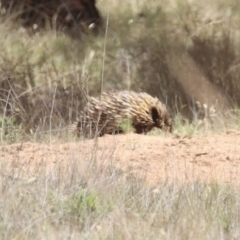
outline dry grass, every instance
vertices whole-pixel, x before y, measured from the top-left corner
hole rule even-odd
[[[215,183],[211,184],[198,183],[184,184],[179,186],[166,183],[159,184],[156,188],[147,187],[143,182],[126,172],[123,172],[112,166],[99,166],[95,160],[96,156],[94,154],[82,165],[77,164],[77,157],[67,157],[63,160],[68,163],[67,168],[57,164],[50,172],[43,167],[39,168],[37,177],[31,178],[17,178],[19,172],[15,172],[15,177],[6,174],[7,162],[2,162],[0,169],[0,189],[1,193],[0,210],[0,233],[1,239],[160,239],[186,239],[190,238],[199,239],[239,239],[239,188]],[[111,156],[109,156],[109,164],[111,161]],[[100,158],[100,162],[106,160]]]
[[[238,77],[239,73],[238,61],[240,52],[239,45],[237,0],[229,2],[219,1],[202,2],[192,1],[187,2],[177,1],[154,1],[150,3],[145,1],[126,1],[119,3],[112,3],[99,0],[97,5],[105,20],[105,27],[97,37],[82,35],[81,39],[74,39],[62,33],[53,31],[42,31],[30,36],[26,31],[6,18],[2,18],[0,42],[0,111],[3,116],[0,120],[2,124],[1,139],[9,132],[5,127],[11,125],[17,126],[17,130],[23,139],[29,139],[31,134],[35,136],[50,129],[56,132],[72,123],[76,118],[85,101],[86,95],[99,95],[101,91],[107,91],[113,89],[129,89],[137,91],[144,91],[158,97],[169,106],[172,115],[181,114],[190,122],[205,118],[203,106],[207,105],[209,112],[212,108],[218,116],[218,122],[225,116],[229,109],[239,107],[240,102]]]

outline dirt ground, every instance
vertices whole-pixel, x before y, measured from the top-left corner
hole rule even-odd
[[[60,144],[40,144],[27,142],[19,144],[3,145],[0,148],[0,156],[1,170],[15,178],[25,177],[30,178],[35,176],[43,170],[47,174],[53,174],[56,169],[63,171],[73,163],[78,167],[85,166],[93,160],[99,167],[108,165],[115,167],[123,172],[129,172],[143,179],[148,184],[155,186],[163,182],[180,183],[195,181],[219,182],[223,183],[240,184],[240,132],[234,131],[228,131],[221,134],[212,134],[200,136],[196,136],[190,139],[186,138],[179,138],[171,136],[146,136],[134,134],[130,134],[114,136],[107,135],[98,139],[97,141],[91,140]]]

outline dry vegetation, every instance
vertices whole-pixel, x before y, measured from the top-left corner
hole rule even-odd
[[[98,0],[97,5],[104,20],[104,26],[97,36],[83,35],[75,39],[64,33],[49,30],[32,33],[2,14],[0,22],[0,136],[2,144],[25,141],[50,142],[57,139],[64,141],[74,140],[67,133],[68,126],[75,120],[83,105],[87,94],[96,95],[111,89],[128,89],[147,92],[166,103],[175,119],[176,133],[190,136],[199,131],[200,126],[205,126],[204,130],[221,130],[230,127],[239,128],[240,84],[239,80],[240,72],[239,63],[240,55],[239,32],[239,0],[183,1],[179,0],[163,1],[132,0],[126,1]],[[94,161],[94,151],[87,167],[76,167],[74,156],[67,159],[73,164],[67,169],[56,168],[54,173],[47,175],[44,169],[37,178],[24,179],[6,174],[5,169],[8,161],[1,163],[0,172],[0,239],[238,239],[240,235],[239,228],[239,206],[240,192],[238,187],[199,183],[178,186],[161,183],[158,188],[151,189],[132,176],[124,175],[115,168],[98,169]]]
[[[145,186],[142,181],[126,174],[113,167],[98,168],[95,164],[94,157],[88,160],[87,166],[81,166],[72,158],[67,159],[71,163],[68,168],[55,167],[50,174],[45,174],[45,168],[39,168],[39,177],[26,179],[12,178],[1,172],[1,188],[0,229],[1,239],[135,239],[186,239],[190,238],[202,240],[207,239],[239,239],[239,189],[222,184],[186,183],[180,186],[163,183],[153,189]],[[4,170],[3,162],[0,169]]]
[[[173,116],[179,114],[183,116],[187,122],[218,114],[216,121],[222,124],[221,119],[230,109],[238,107],[240,103],[238,78],[239,74],[238,15],[236,10],[238,6],[234,1],[227,3],[223,1],[204,3],[175,1],[159,3],[155,0],[150,4],[143,1],[127,1],[122,4],[111,3],[108,8],[103,7],[105,3],[98,1],[98,7],[104,19],[104,26],[97,37],[83,35],[77,39],[56,31],[40,31],[33,35],[27,30],[20,28],[18,23],[13,22],[4,15],[1,20],[0,55],[1,70],[0,75],[0,92],[1,98],[0,107],[2,127],[2,138],[10,133],[5,126],[17,126],[16,132],[21,132],[20,137],[28,140],[44,131],[51,129],[60,134],[59,129],[63,129],[75,120],[85,101],[86,94],[99,95],[101,91],[107,91],[111,89],[128,89],[147,92],[159,98],[168,105]]]

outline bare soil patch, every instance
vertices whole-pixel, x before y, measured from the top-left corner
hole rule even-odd
[[[98,170],[106,166],[110,166],[119,169],[121,173],[131,174],[142,179],[152,186],[155,186],[163,182],[180,183],[196,181],[213,182],[236,184],[240,184],[240,132],[234,131],[228,131],[221,134],[216,134],[197,136],[190,139],[186,138],[178,138],[170,136],[146,136],[134,134],[130,134],[114,136],[107,135],[96,140],[89,140],[59,144],[41,144],[28,142],[19,144],[3,145],[0,148],[0,154],[1,170],[10,177],[19,178],[35,178],[41,173],[54,175],[58,170],[63,172],[68,168],[76,167],[83,170],[91,164],[96,164]]]

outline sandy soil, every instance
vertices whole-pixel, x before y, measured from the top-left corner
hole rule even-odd
[[[189,182],[199,180],[199,181],[216,182],[236,184],[240,184],[240,132],[233,131],[229,131],[221,134],[214,134],[194,137],[190,139],[186,138],[180,138],[169,136],[146,136],[134,134],[130,134],[114,136],[107,135],[97,140],[99,141],[90,140],[60,144],[41,144],[25,142],[21,144],[5,145],[0,147],[0,156],[1,170],[13,177],[34,177],[43,170],[47,174],[52,174],[57,169],[63,170],[67,167],[72,166],[73,160],[77,167],[85,166],[94,159],[98,166],[103,166],[108,165],[116,167],[123,171],[132,173],[139,177],[143,178],[146,183],[155,186],[160,183],[167,182],[178,183]]]

